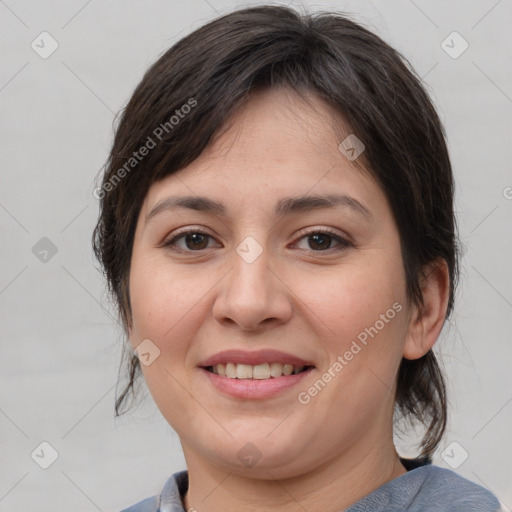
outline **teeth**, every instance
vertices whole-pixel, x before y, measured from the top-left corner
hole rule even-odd
[[[210,368],[214,373],[224,377],[243,379],[254,379],[261,380],[296,374],[300,373],[306,366],[293,366],[292,364],[270,363],[263,363],[258,365],[254,365],[229,363],[225,364],[220,363]]]
[[[291,375],[293,371],[293,365],[289,364],[284,364],[282,370],[284,375]]]
[[[236,365],[232,363],[227,363],[226,366],[226,377],[231,378],[236,378]]]
[[[267,363],[263,363],[263,364],[253,366],[252,369],[252,378],[255,379],[269,379],[271,374],[270,367],[271,366]]]
[[[237,364],[236,367],[236,377],[239,379],[251,379],[253,376],[253,370],[251,365],[243,364]]]
[[[272,377],[279,377],[282,375],[282,371],[283,365],[279,363],[272,363],[270,367],[270,373]]]

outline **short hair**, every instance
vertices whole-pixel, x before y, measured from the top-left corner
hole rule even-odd
[[[285,6],[259,6],[235,11],[207,23],[174,44],[148,69],[119,118],[113,143],[97,196],[100,200],[100,212],[93,236],[93,248],[102,268],[126,334],[131,323],[129,276],[135,229],[142,204],[151,185],[193,162],[219,133],[232,113],[251,98],[251,93],[274,87],[288,87],[303,97],[311,94],[323,100],[348,123],[351,132],[365,144],[362,168],[375,179],[387,198],[399,231],[408,300],[419,306],[424,305],[419,278],[437,259],[445,259],[449,270],[450,286],[446,320],[451,314],[459,273],[459,253],[453,204],[454,184],[444,129],[429,96],[408,60],[371,31],[340,13],[330,12],[300,13]],[[431,349],[423,357],[413,360],[402,359],[398,372],[394,410],[412,422],[419,421],[426,431],[421,442],[421,455],[430,457],[438,446],[446,428],[447,418],[446,384],[436,356]],[[116,400],[117,416],[141,371],[138,359],[130,350],[128,360],[128,383]],[[133,156],[151,141],[156,144],[142,159]]]

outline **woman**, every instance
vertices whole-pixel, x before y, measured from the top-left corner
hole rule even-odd
[[[443,129],[431,101],[405,59],[374,34],[340,14],[302,15],[286,7],[264,6],[240,10],[210,22],[175,44],[148,70],[122,114],[101,187],[96,191],[102,205],[93,244],[117,304],[132,354],[129,364],[129,384],[115,402],[118,415],[141,371],[156,404],[181,441],[188,469],[170,476],[161,494],[129,507],[125,512],[162,511],[274,510],[279,511],[499,510],[499,501],[482,487],[430,462],[446,428],[447,404],[444,380],[432,349],[452,309],[458,274],[458,252],[453,203],[453,178]],[[393,441],[394,413],[426,426],[418,459],[400,458]]]

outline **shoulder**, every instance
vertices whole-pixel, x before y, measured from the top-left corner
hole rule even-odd
[[[463,477],[451,470],[432,465],[421,468],[424,474],[420,497],[423,499],[423,503],[431,502],[437,505],[440,510],[447,510],[455,512],[460,510],[469,511],[483,511],[496,512],[500,509],[500,504],[498,500],[493,494],[483,487]]]
[[[383,512],[396,511],[424,512],[426,509],[430,512],[498,512],[500,508],[500,503],[494,495],[481,486],[465,478],[450,470],[429,464],[412,470],[384,485],[359,501],[347,510],[347,512],[379,511]]]

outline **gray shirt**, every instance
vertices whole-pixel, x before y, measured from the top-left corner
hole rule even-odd
[[[500,511],[500,504],[497,498],[484,488],[462,477],[453,471],[433,465],[427,462],[419,466],[412,460],[401,459],[408,472],[392,480],[370,493],[348,508],[343,512],[394,512],[398,511],[423,512],[494,512]],[[122,511],[123,512],[186,512],[182,500],[188,488],[188,471],[175,472],[167,481],[161,494],[144,500]]]

